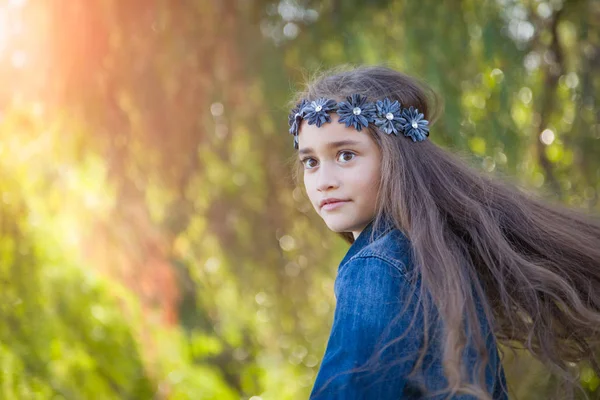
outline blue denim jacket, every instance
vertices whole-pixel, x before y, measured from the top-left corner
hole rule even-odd
[[[429,346],[419,373],[414,377],[408,377],[418,357],[423,338],[422,312],[414,314],[417,307],[418,290],[409,298],[411,293],[410,283],[406,275],[412,265],[411,246],[406,236],[387,222],[375,234],[374,241],[370,242],[373,223],[366,227],[353,244],[340,264],[334,286],[336,305],[333,324],[325,353],[310,396],[310,400],[333,399],[375,399],[380,400],[397,399],[448,398],[448,394],[437,397],[423,394],[418,382],[424,383],[429,391],[444,389],[447,383],[443,373],[440,344],[434,338],[442,332],[432,324],[429,337]],[[506,383],[495,340],[486,322],[481,324],[489,351],[489,362],[486,372],[486,383],[493,399],[509,399],[505,393]],[[374,367],[349,371],[362,366],[376,352],[384,348]],[[473,365],[476,355],[470,348],[465,359],[468,367]],[[473,396],[461,395],[452,398],[473,399]],[[396,341],[389,345],[390,340],[399,337]],[[384,347],[377,347],[383,343]]]

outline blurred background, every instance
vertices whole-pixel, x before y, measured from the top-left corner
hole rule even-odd
[[[507,177],[525,190],[596,214],[600,210],[600,2],[595,0],[457,0],[323,1],[301,0],[0,0],[0,399],[306,399],[314,381],[330,329],[334,306],[333,285],[336,269],[348,246],[325,227],[291,177],[292,138],[287,132],[288,101],[310,73],[342,63],[388,65],[427,81],[445,100],[445,113],[432,130],[430,140],[469,159],[474,167],[486,173]],[[507,354],[505,365],[509,386],[520,399],[544,399],[556,389],[556,380],[527,354]],[[587,365],[574,365],[590,398],[600,398],[600,380]]]

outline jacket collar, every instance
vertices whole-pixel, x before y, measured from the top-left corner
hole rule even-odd
[[[340,265],[342,265],[365,247],[395,228],[392,218],[383,217],[376,228],[374,219],[367,225],[351,245],[341,262]]]

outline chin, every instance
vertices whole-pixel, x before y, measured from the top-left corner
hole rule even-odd
[[[339,233],[347,232],[351,232],[354,224],[353,224],[349,221],[345,221],[337,220],[332,218],[330,219],[325,219],[325,222],[329,229],[334,232]]]

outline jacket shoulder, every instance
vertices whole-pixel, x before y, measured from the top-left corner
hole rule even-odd
[[[346,263],[350,263],[354,260],[368,258],[377,258],[382,260],[405,272],[412,264],[412,249],[409,240],[402,232],[397,229],[393,229],[375,239],[364,247],[348,260]]]

